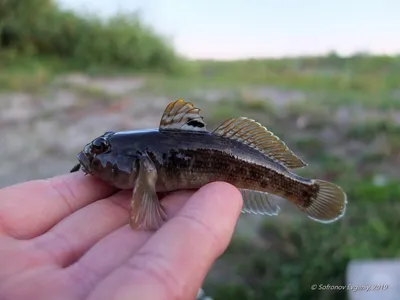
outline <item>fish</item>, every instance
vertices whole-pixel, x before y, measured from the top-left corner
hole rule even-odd
[[[282,140],[255,120],[244,117],[235,117],[225,120],[214,131],[209,131],[199,108],[195,107],[193,103],[179,99],[168,104],[164,111],[158,128],[141,130],[123,131],[108,131],[89,142],[77,156],[78,164],[72,168],[71,173],[80,169],[87,175],[92,175],[121,190],[131,190],[129,225],[134,230],[158,230],[166,221],[166,212],[157,194],[183,190],[198,189],[211,182],[220,181],[230,183],[240,191],[243,199],[242,213],[271,216],[278,215],[280,208],[273,195],[286,199],[312,220],[323,223],[331,223],[343,217],[347,207],[347,195],[341,188],[333,183],[318,179],[305,178],[295,174],[293,170],[308,166],[301,158],[292,152]]]

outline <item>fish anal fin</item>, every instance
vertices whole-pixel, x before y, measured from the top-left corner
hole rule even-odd
[[[282,141],[270,131],[259,123],[251,119],[243,117],[232,118],[225,121],[217,128],[212,133],[216,135],[232,139],[247,145],[276,160],[291,169],[303,167],[308,165],[290,150],[283,141]]]
[[[200,109],[195,107],[192,102],[186,102],[182,99],[178,99],[178,100],[169,104],[166,108],[162,116],[159,127],[159,130],[179,130],[196,131],[200,131],[207,132],[206,124],[203,120],[203,118],[200,114]]]
[[[261,215],[269,215],[271,216],[278,215],[280,208],[268,193],[257,191],[246,189],[239,189],[242,195],[243,200],[243,204],[242,213],[256,214]]]
[[[318,186],[316,196],[310,198],[309,205],[305,206],[298,205],[299,208],[306,213],[309,218],[315,221],[323,223],[330,223],[335,221],[341,218],[345,213],[347,206],[347,197],[345,193],[341,188],[334,184],[326,181],[320,180],[313,180],[314,184]]]
[[[139,159],[138,168],[138,172],[132,195],[131,204],[130,227],[135,230],[157,230],[163,224],[166,219],[166,214],[158,198],[155,187],[157,176],[157,170],[152,161],[146,156],[144,156]]]

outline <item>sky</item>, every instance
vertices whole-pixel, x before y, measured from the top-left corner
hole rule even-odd
[[[120,11],[125,12],[141,9],[144,20],[162,34],[171,38],[178,52],[187,57],[199,59],[230,59],[324,54],[332,50],[344,56],[358,52],[365,52],[383,54],[400,54],[400,0],[305,0],[202,0],[57,0],[63,7],[85,12],[97,13],[102,16],[109,16]]]

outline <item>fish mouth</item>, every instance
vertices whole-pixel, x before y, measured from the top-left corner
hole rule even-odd
[[[90,165],[91,161],[90,160],[85,153],[81,152],[76,156],[79,162],[79,163],[74,166],[71,170],[70,173],[75,172],[79,170],[81,168],[84,173],[89,174],[90,172]]]
[[[70,173],[76,172],[80,169],[81,165],[82,164],[78,163],[70,170]]]

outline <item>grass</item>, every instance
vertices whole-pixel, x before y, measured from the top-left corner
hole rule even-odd
[[[348,217],[343,221],[330,226],[318,224],[308,221],[301,221],[290,224],[277,224],[273,222],[266,222],[261,228],[258,234],[264,244],[251,245],[247,242],[236,240],[232,242],[222,260],[235,261],[235,272],[240,275],[240,280],[234,283],[214,285],[210,282],[206,288],[214,293],[214,299],[270,299],[346,299],[346,294],[341,291],[312,291],[310,287],[315,284],[345,285],[345,279],[342,273],[351,259],[400,257],[399,247],[400,239],[392,234],[392,226],[398,226],[398,220],[396,216],[400,211],[399,205],[358,205],[348,212]]]
[[[18,56],[5,55],[4,52],[1,59],[0,78],[0,90],[19,90],[17,91],[25,90],[35,90],[50,82],[51,78],[57,74],[57,68],[55,62],[42,61],[38,59],[28,59]]]
[[[213,62],[211,61],[202,63],[202,74],[206,77],[218,77],[222,79],[230,78],[239,81],[247,83],[270,84],[282,86],[297,87],[314,91],[318,90],[327,91],[347,90],[358,91],[379,91],[397,88],[400,69],[400,57],[381,56],[371,57],[367,55],[355,55],[348,58],[336,57],[333,61],[329,56],[325,57],[309,57],[290,59],[258,60],[249,60],[229,62]]]

